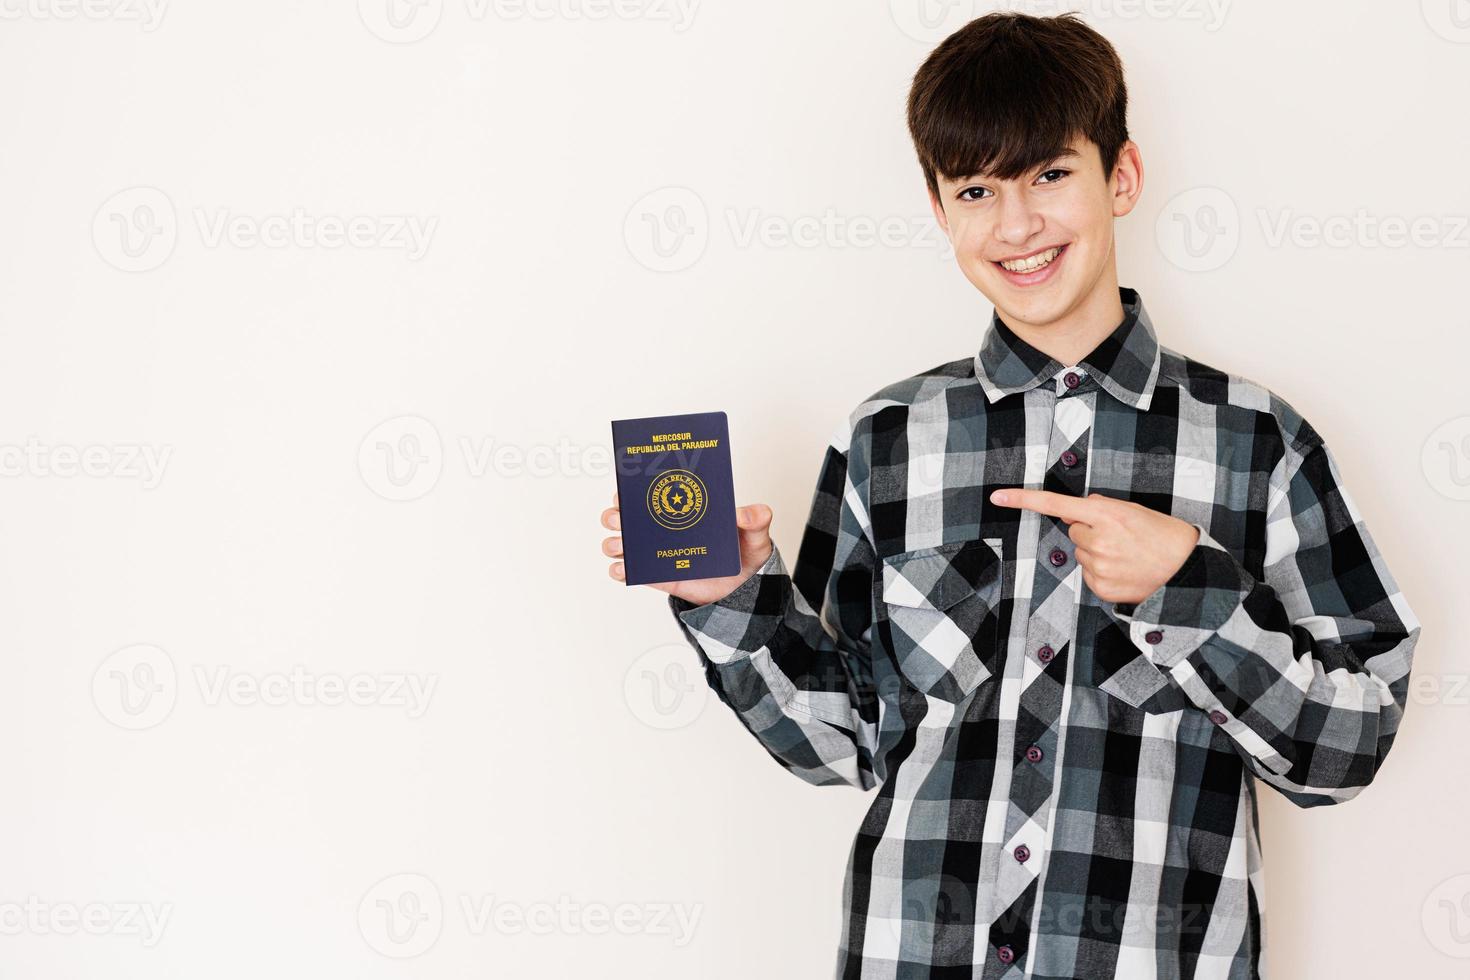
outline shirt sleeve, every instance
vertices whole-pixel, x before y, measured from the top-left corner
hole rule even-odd
[[[779,763],[813,785],[846,784],[866,789],[876,786],[873,765],[879,711],[871,671],[871,600],[875,562],[865,511],[856,489],[845,425],[828,444],[792,575],[777,546],[763,566],[721,600],[701,605],[670,595],[669,602],[681,630],[698,655],[708,684]]]
[[[1254,773],[1302,807],[1340,802],[1356,796],[1375,776],[1396,734],[1406,703],[1411,661],[1421,628],[1366,528],[1327,446],[1315,434],[1304,447],[1289,449],[1275,469],[1266,510],[1263,578],[1256,578],[1198,523],[1199,541],[1174,575],[1139,604],[1112,603],[1113,615],[1125,625],[1134,644],[1230,737]]]

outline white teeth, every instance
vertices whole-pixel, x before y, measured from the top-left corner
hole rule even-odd
[[[1061,247],[1056,247],[1023,260],[1001,262],[1002,267],[1010,271],[1021,273],[1033,271],[1050,263],[1061,251]]]

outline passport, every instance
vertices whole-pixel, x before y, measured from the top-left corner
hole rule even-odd
[[[741,567],[727,417],[723,411],[619,420],[612,421],[613,451],[620,510],[625,585],[712,578],[738,574]]]

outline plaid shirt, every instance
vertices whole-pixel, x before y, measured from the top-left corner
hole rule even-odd
[[[838,978],[1258,978],[1263,942],[1256,785],[1262,781],[1303,808],[1350,799],[1374,778],[1401,721],[1419,625],[1374,544],[1323,440],[1291,405],[1262,386],[1161,347],[1136,290],[1121,288],[1125,320],[1078,365],[1064,365],[1029,345],[995,315],[977,353],[890,384],[858,405],[828,445],[792,574],[777,548],[760,570],[722,600],[699,606],[671,596],[669,602],[713,689],[779,763],[810,783],[880,787],[848,854]],[[990,503],[988,493],[1007,486],[1130,500],[1194,524],[1200,539],[1177,572],[1139,604],[1106,603],[1086,588],[1063,520]]]

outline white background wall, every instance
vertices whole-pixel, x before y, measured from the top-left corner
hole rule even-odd
[[[608,419],[685,411],[728,410],[741,500],[772,503],[778,543],[793,556],[826,436],[858,400],[884,383],[976,350],[990,311],[938,243],[902,119],[908,79],[936,40],[987,5],[909,0],[429,0],[390,22],[386,0],[245,3],[7,0],[0,7],[0,318],[0,653],[0,975],[7,977],[824,977],[834,961],[843,861],[868,795],[809,787],[782,771],[705,688],[660,594],[608,580],[597,513],[611,501]],[[1263,789],[1270,959],[1276,977],[1461,977],[1470,966],[1470,667],[1461,641],[1470,465],[1465,302],[1470,212],[1470,9],[1455,3],[1116,1],[1082,8],[1124,55],[1147,179],[1141,208],[1118,225],[1122,283],[1141,289],[1165,344],[1277,389],[1319,427],[1424,629],[1406,723],[1377,783],[1349,805],[1301,812]],[[418,931],[387,934],[384,901],[406,914],[418,900]],[[293,213],[307,230],[263,243]],[[360,703],[326,704],[348,686]]]

